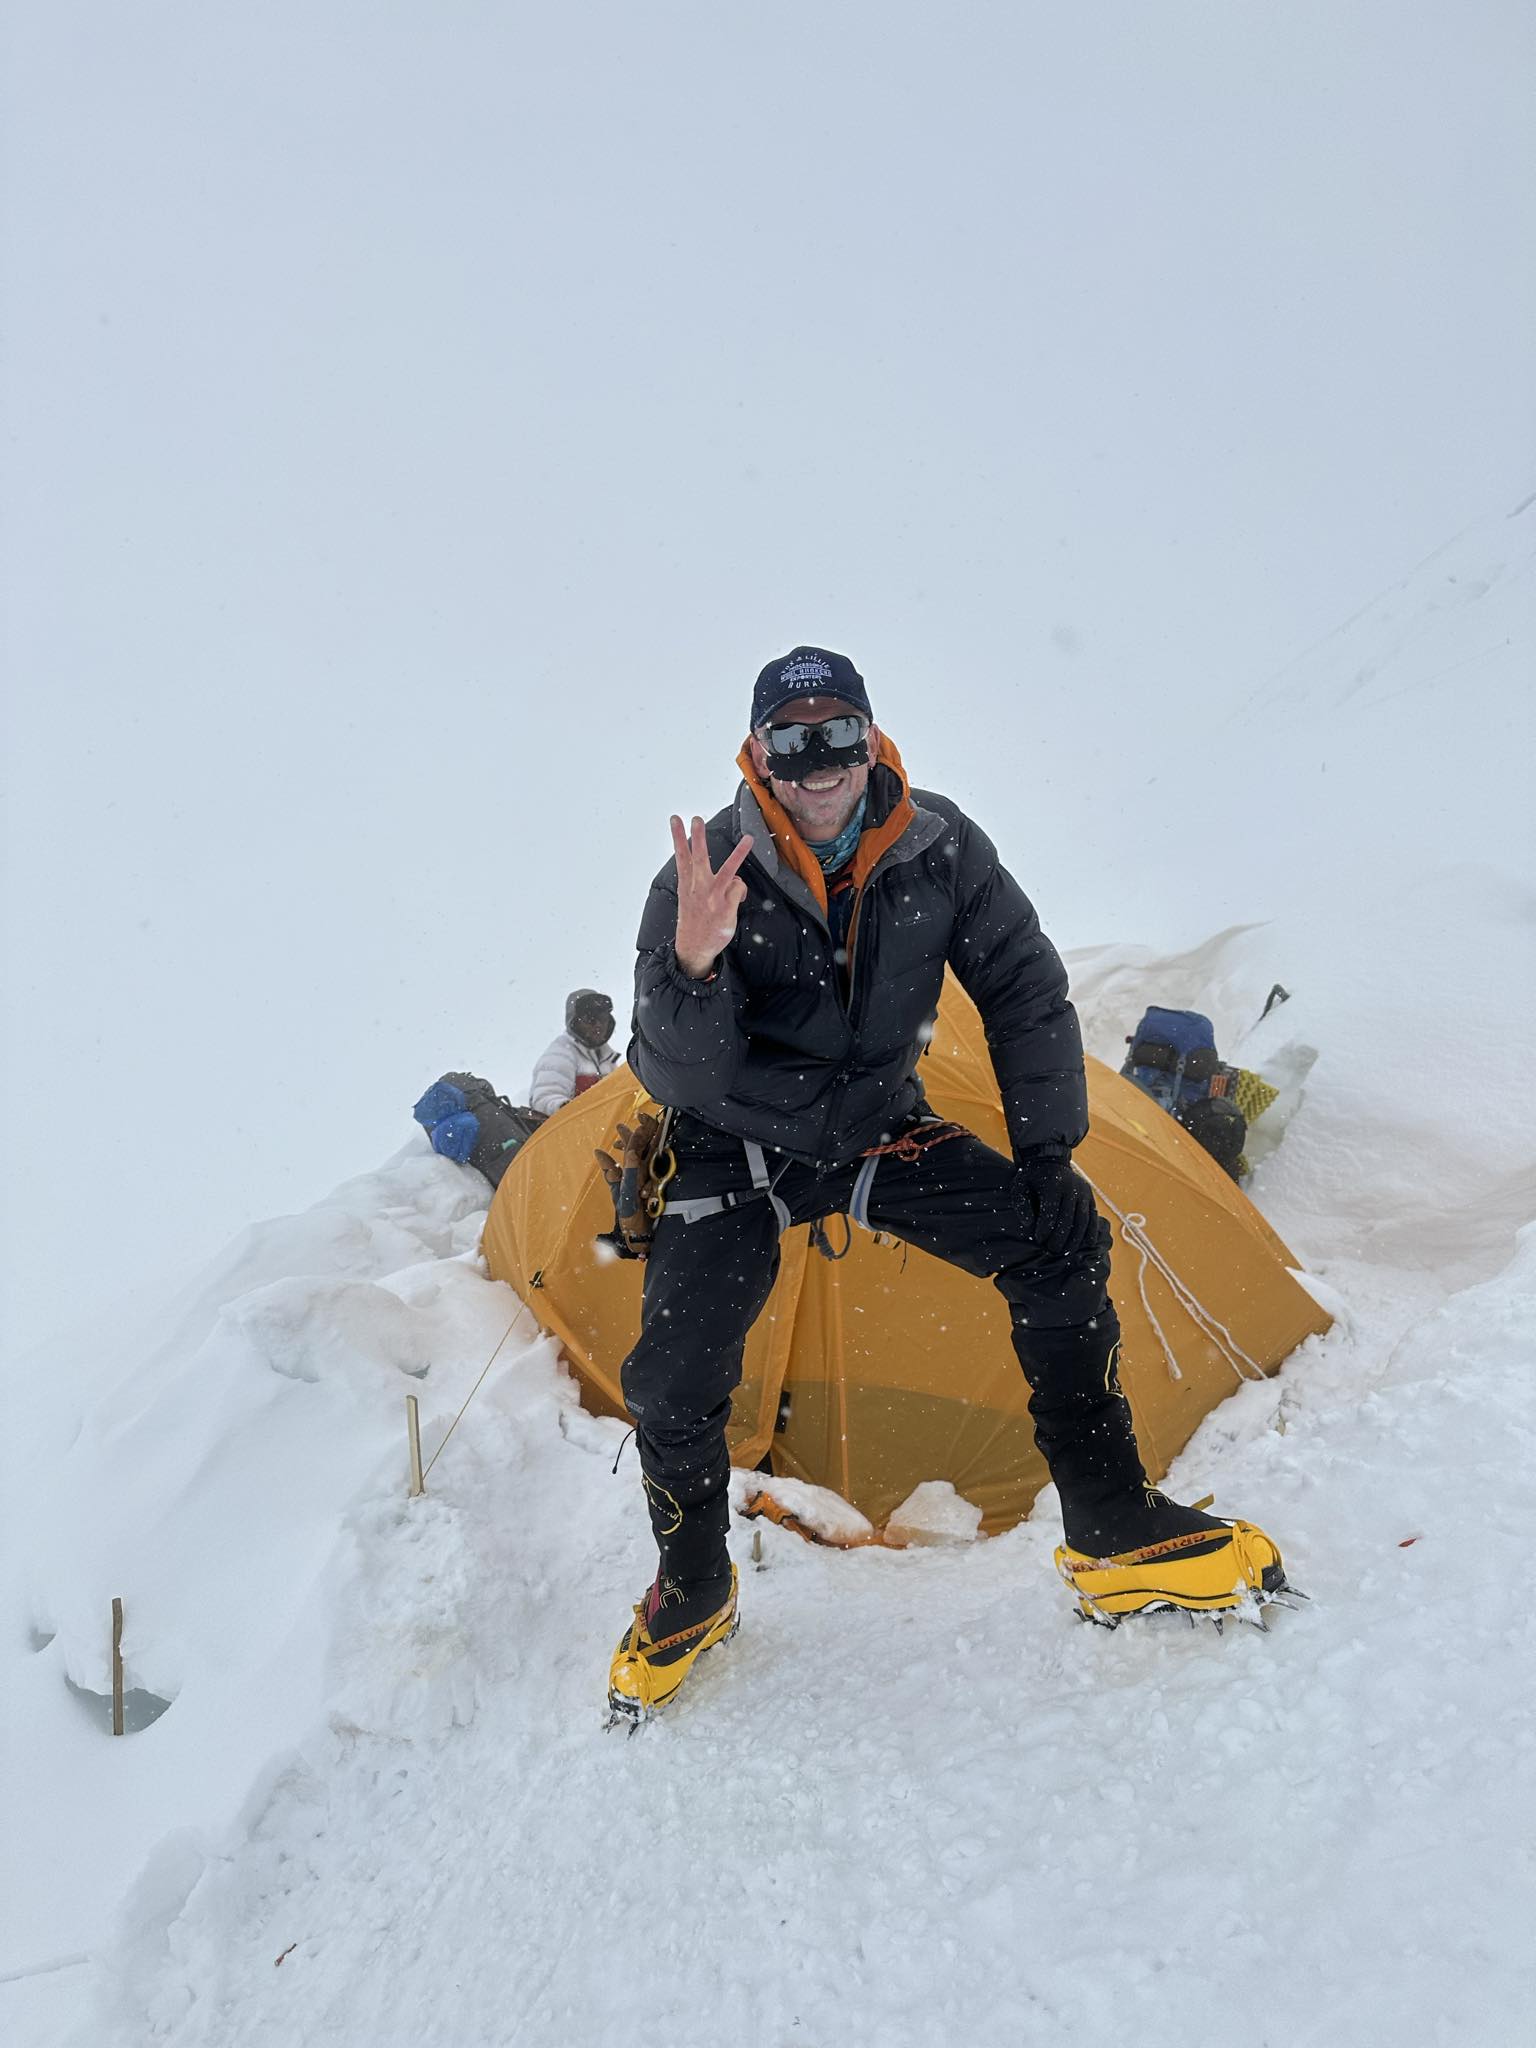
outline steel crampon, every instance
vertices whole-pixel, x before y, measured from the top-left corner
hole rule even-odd
[[[1219,1629],[1228,1618],[1267,1628],[1263,1610],[1270,1605],[1291,1605],[1304,1595],[1288,1581],[1279,1549],[1261,1529],[1240,1520],[1113,1555],[1096,1557],[1063,1545],[1055,1552],[1058,1571],[1075,1596],[1079,1618],[1112,1628],[1128,1616],[1172,1611],[1212,1620]]]
[[[1194,1630],[1202,1620],[1208,1621],[1218,1635],[1223,1633],[1227,1622],[1253,1626],[1268,1634],[1267,1609],[1276,1606],[1299,1612],[1297,1603],[1311,1598],[1300,1589],[1286,1580],[1276,1589],[1255,1593],[1221,1610],[1196,1610],[1169,1600],[1118,1613],[1100,1613],[1081,1601],[1074,1610],[1075,1619],[1113,1630],[1125,1621],[1158,1615],[1182,1614]]]

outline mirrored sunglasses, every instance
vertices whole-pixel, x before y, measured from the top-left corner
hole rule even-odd
[[[827,745],[840,750],[855,746],[868,732],[871,722],[860,714],[837,715],[819,723],[794,723],[768,726],[759,730],[759,738],[769,753],[781,757],[792,757],[805,751],[815,734],[822,735]]]

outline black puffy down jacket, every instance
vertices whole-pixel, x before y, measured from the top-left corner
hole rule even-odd
[[[717,1128],[819,1167],[842,1163],[895,1134],[925,1104],[916,1068],[936,1013],[946,963],[981,1011],[1013,1147],[1074,1147],[1087,1132],[1087,1107],[1081,1038],[1060,958],[986,835],[945,796],[912,790],[913,818],[867,877],[856,920],[848,996],[825,915],[806,883],[781,861],[756,798],[744,781],[733,804],[708,821],[707,840],[715,868],[746,831],[755,845],[740,873],[747,886],[734,938],[707,982],[688,977],[675,958],[677,886],[674,860],[655,878],[640,925],[630,1065],[655,1099]],[[882,764],[870,779],[871,823],[887,815],[904,794],[899,776]]]

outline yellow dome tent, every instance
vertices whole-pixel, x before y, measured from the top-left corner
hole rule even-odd
[[[983,1512],[983,1529],[992,1534],[1022,1519],[1047,1477],[1029,1426],[1027,1388],[1011,1346],[1007,1308],[996,1289],[914,1248],[877,1242],[855,1227],[847,1258],[830,1263],[809,1247],[807,1229],[784,1235],[778,1281],[749,1338],[729,1436],[733,1464],[752,1468],[770,1454],[773,1472],[834,1489],[879,1527],[921,1481],[943,1479]],[[1271,1373],[1301,1340],[1330,1326],[1328,1316],[1287,1272],[1294,1258],[1235,1184],[1179,1126],[1128,1081],[1089,1059],[1090,1135],[1075,1155],[1115,1232],[1111,1287],[1123,1328],[1121,1371],[1149,1475],[1160,1478],[1203,1418],[1244,1379]],[[624,1065],[552,1117],[526,1144],[499,1185],[483,1238],[491,1274],[509,1282],[561,1344],[592,1409],[623,1416],[619,1369],[638,1332],[642,1267],[593,1244],[613,1223],[611,1197],[592,1156],[643,1098]],[[935,1031],[921,1069],[931,1109],[1007,1151],[1005,1127],[978,1012],[948,977]]]

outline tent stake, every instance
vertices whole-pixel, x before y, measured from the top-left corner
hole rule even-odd
[[[421,1497],[424,1492],[424,1480],[421,1453],[418,1398],[413,1395],[406,1395],[406,1403],[410,1468],[409,1498]]]
[[[112,1601],[112,1638],[111,1661],[112,1689],[112,1733],[118,1738],[124,1734],[124,1676],[122,1654],[123,1605],[120,1598],[114,1597]]]
[[[763,1558],[762,1533],[760,1529],[754,1529],[752,1538],[751,1557],[753,1565],[759,1570],[763,1568]]]

